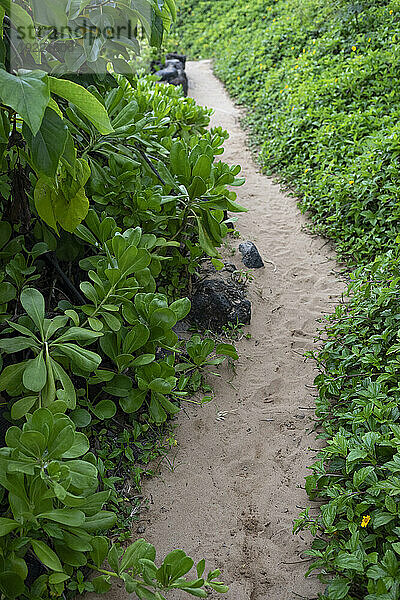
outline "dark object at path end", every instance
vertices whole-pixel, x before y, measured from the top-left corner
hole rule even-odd
[[[183,65],[183,69],[185,69],[187,57],[184,55],[171,52],[173,53],[167,53],[166,56],[166,62],[170,60],[176,60],[180,61]]]
[[[260,268],[264,267],[264,263],[261,257],[257,248],[254,243],[250,241],[245,242],[240,244],[239,249],[242,255],[242,261],[246,267],[251,268]]]

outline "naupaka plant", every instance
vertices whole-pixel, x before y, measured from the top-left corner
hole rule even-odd
[[[90,168],[86,160],[77,156],[75,141],[69,129],[62,108],[78,113],[78,122],[82,124],[81,116],[92,124],[100,135],[107,135],[114,131],[105,108],[97,96],[87,89],[89,83],[114,87],[115,81],[108,71],[109,64],[117,72],[133,73],[129,60],[140,51],[137,35],[138,26],[142,27],[151,44],[160,45],[164,31],[175,17],[175,0],[105,1],[98,7],[88,1],[76,2],[59,1],[54,4],[45,0],[29,0],[22,5],[12,0],[0,0],[0,164],[4,173],[11,171],[11,176],[0,192],[4,200],[13,205],[10,213],[17,222],[22,221],[27,227],[31,218],[27,189],[33,184],[36,210],[44,221],[57,232],[59,227],[72,232],[86,216],[90,204],[84,189],[90,175]],[[36,181],[29,178],[30,173],[34,173]]]
[[[36,556],[48,574],[44,576],[45,587],[57,596],[61,596],[75,566],[87,564],[86,553],[92,549],[92,541],[96,532],[108,530],[115,521],[115,514],[102,509],[109,496],[109,491],[97,491],[98,481],[96,459],[89,451],[89,441],[83,433],[77,432],[71,419],[62,413],[64,402],[56,401],[48,408],[41,408],[28,415],[26,422],[21,428],[14,426],[7,431],[5,447],[0,449],[0,484],[10,506],[0,519],[0,590],[6,598],[22,598],[27,591],[25,581],[28,575],[28,565],[32,563],[32,556]]]
[[[67,326],[71,317],[67,315],[59,315],[51,319],[45,317],[45,302],[42,294],[34,288],[24,288],[19,299],[28,317],[17,322],[9,321],[10,328],[7,332],[14,331],[22,335],[0,340],[0,348],[4,353],[14,354],[28,350],[34,357],[6,366],[0,376],[0,389],[12,396],[24,395],[12,406],[12,417],[19,418],[34,407],[48,407],[56,400],[62,401],[65,409],[74,409],[76,405],[76,397],[74,385],[65,368],[76,375],[87,377],[100,366],[101,358],[97,353],[87,349],[84,345],[91,344],[103,334],[81,327]]]

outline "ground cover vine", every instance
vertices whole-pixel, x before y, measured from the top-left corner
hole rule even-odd
[[[175,36],[168,41],[168,48],[185,48],[193,58],[215,58],[215,71],[236,99],[250,109],[245,119],[265,172],[279,174],[300,199],[300,207],[310,216],[313,229],[335,241],[339,256],[357,270],[348,275],[350,282],[345,299],[327,319],[316,350],[309,355],[317,362],[317,418],[325,448],[319,452],[305,486],[311,499],[320,503],[321,511],[305,510],[295,522],[295,531],[309,529],[314,535],[309,573],[318,572],[326,587],[322,598],[329,600],[396,600],[400,595],[399,462],[399,384],[398,380],[399,332],[399,271],[398,246],[399,200],[398,129],[399,89],[396,77],[399,56],[400,6],[397,0],[380,1],[256,0],[252,3],[229,0],[222,2],[180,0]]]

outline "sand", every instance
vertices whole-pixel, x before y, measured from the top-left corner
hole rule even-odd
[[[316,577],[303,578],[309,563],[302,560],[311,538],[306,534],[294,536],[292,532],[293,521],[303,507],[311,505],[304,490],[304,477],[316,453],[308,449],[318,447],[313,430],[314,391],[311,386],[316,373],[313,361],[304,362],[303,353],[312,348],[320,316],[333,310],[345,286],[336,275],[338,270],[333,251],[323,239],[304,232],[305,219],[298,210],[295,199],[285,194],[273,180],[261,174],[246,144],[246,135],[239,123],[241,113],[213,74],[210,60],[187,64],[191,94],[198,103],[214,108],[213,124],[226,128],[230,134],[223,160],[242,165],[246,183],[239,191],[239,202],[251,210],[238,221],[242,240],[233,240],[235,248],[244,240],[253,240],[266,262],[265,269],[255,270],[249,293],[253,308],[250,338],[237,342],[240,358],[235,374],[227,368],[222,369],[222,378],[212,378],[215,394],[213,402],[201,407],[189,403],[178,417],[177,448],[162,465],[160,476],[147,482],[144,491],[150,502],[150,509],[142,514],[141,527],[145,526],[145,534],[134,532],[135,537],[144,537],[157,546],[160,557],[174,548],[182,548],[196,560],[206,557],[208,567],[219,567],[230,590],[225,597],[230,600],[294,600],[300,597],[314,599],[322,588]],[[105,598],[109,600],[124,600],[130,596],[116,586]],[[190,598],[185,593],[175,592],[171,599]],[[229,259],[243,269],[239,254]],[[223,420],[217,416],[227,410]]]

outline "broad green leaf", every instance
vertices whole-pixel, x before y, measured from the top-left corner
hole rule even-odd
[[[4,352],[10,354],[18,352],[24,350],[28,348],[32,348],[33,342],[31,338],[19,336],[18,337],[5,339],[0,340],[0,349]]]
[[[211,239],[206,230],[203,226],[201,219],[197,216],[197,222],[199,233],[199,242],[202,249],[211,257],[219,257],[219,255],[215,248],[215,247]]]
[[[199,578],[202,577],[203,574],[205,569],[205,559],[203,559],[197,564],[196,569],[197,575]]]
[[[128,414],[136,412],[142,406],[144,401],[146,397],[147,391],[142,391],[138,389],[132,389],[126,397],[120,398],[119,403],[124,412],[128,413]]]
[[[110,566],[112,571],[113,571],[119,575],[120,571],[119,564],[119,554],[117,546],[114,544],[112,544],[107,557],[107,560]]]
[[[94,414],[98,418],[102,420],[112,418],[116,413],[116,404],[112,401],[107,399],[103,399],[94,406],[91,409]]]
[[[157,398],[157,394],[153,393],[152,392],[149,407],[149,413],[151,418],[156,424],[160,424],[166,421],[167,415],[165,411]]]
[[[191,308],[191,303],[189,299],[187,298],[182,298],[172,303],[169,308],[174,312],[177,319],[179,321],[186,317],[189,313]]]
[[[32,540],[31,542],[33,550],[39,560],[46,566],[52,570],[62,572],[62,566],[60,560],[55,552],[48,546],[43,542],[39,540]]]
[[[212,166],[212,162],[208,156],[204,154],[204,155],[200,156],[196,162],[195,166],[193,168],[192,173],[193,177],[199,176],[202,180],[207,181],[209,180]]]
[[[179,549],[171,552],[164,559],[162,567],[158,571],[159,573],[163,566],[168,566],[169,576],[171,582],[184,575],[193,567],[194,562],[191,558],[186,555],[184,551]]]
[[[216,354],[227,356],[235,360],[238,360],[238,354],[235,347],[234,346],[230,344],[221,343],[219,344],[218,344],[215,350]]]
[[[70,576],[64,573],[60,573],[56,572],[52,573],[49,577],[49,583],[54,584],[52,585],[62,583],[70,579]]]
[[[13,404],[11,408],[11,416],[13,420],[18,420],[27,414],[35,404],[38,400],[37,396],[29,396],[20,399]]]
[[[128,569],[132,569],[136,572],[140,572],[141,567],[140,559],[144,559],[154,561],[156,556],[155,547],[143,539],[138,539],[126,549],[121,560],[120,570],[122,572]]]
[[[4,597],[11,600],[15,598],[20,598],[23,594],[25,590],[25,586],[23,580],[16,572],[4,570],[0,575],[0,589],[4,595]]]
[[[63,459],[77,458],[84,455],[88,452],[90,446],[89,441],[87,437],[84,433],[80,432],[75,432],[74,441],[71,447],[67,450],[63,452],[62,457]]]
[[[47,177],[40,177],[37,182],[34,191],[34,200],[36,209],[40,218],[52,228],[52,229],[58,233],[57,224],[57,219],[54,210],[55,188],[49,184]]]
[[[58,347],[58,351],[60,352],[69,358],[73,364],[77,366],[81,370],[89,372],[93,371],[98,368],[101,362],[101,357],[97,354],[84,348],[82,348],[74,344],[68,343],[64,343]]]
[[[335,560],[335,564],[338,568],[346,570],[354,570],[359,572],[363,572],[363,562],[356,554],[342,552]]]
[[[175,314],[171,309],[165,308],[159,308],[152,313],[150,317],[150,322],[151,326],[155,327],[159,327],[165,331],[172,328],[177,322],[177,318]]]
[[[166,380],[161,378],[154,378],[149,384],[149,389],[150,389],[155,392],[162,394],[170,393],[172,390],[174,386],[174,384],[169,381]]]
[[[207,190],[207,184],[201,177],[197,176],[195,176],[192,181],[191,185],[190,185],[188,190],[190,198],[192,199],[199,198],[205,194]]]
[[[85,522],[82,528],[86,531],[91,532],[106,531],[114,525],[116,521],[116,516],[114,512],[108,511],[100,511],[91,517],[87,517]]]
[[[75,440],[75,432],[71,422],[58,420],[55,426],[57,433],[55,437],[53,431],[48,442],[48,456],[53,459],[60,457],[65,453],[69,451],[73,445]]]
[[[115,375],[112,380],[109,380],[108,384],[104,388],[105,391],[113,396],[122,397],[126,397],[132,388],[132,382],[131,378],[125,375]],[[0,378],[1,381],[1,375]]]
[[[60,343],[72,341],[82,342],[86,341],[95,340],[102,336],[102,334],[91,330],[79,327],[70,327],[65,333],[55,340],[56,343]]]
[[[390,513],[386,512],[379,512],[373,519],[373,525],[375,529],[390,522],[394,519],[396,518],[396,516]]]
[[[76,488],[83,491],[88,490],[94,492],[98,484],[98,474],[96,466],[84,460],[68,460],[68,466],[71,478],[72,485]]]
[[[64,390],[57,390],[57,397],[66,403],[68,408],[73,410],[76,405],[76,395],[74,386],[69,376],[60,364],[50,358],[50,363],[48,366],[48,370],[51,368],[54,374],[55,379],[61,382]]]
[[[155,355],[153,354],[144,354],[137,357],[131,362],[131,366],[136,368],[150,364],[155,361]]]
[[[329,585],[327,589],[327,593],[329,600],[341,600],[346,597],[349,591],[350,587],[350,583],[346,580],[337,578],[331,583]]]
[[[90,551],[90,556],[96,566],[100,568],[105,560],[107,556],[109,548],[109,542],[107,538],[102,536],[95,536],[91,539],[92,551]]]
[[[102,594],[106,593],[110,590],[112,585],[110,581],[110,576],[102,575],[92,578],[91,583],[93,584],[94,590],[96,594]]]
[[[109,119],[107,111],[94,95],[81,86],[70,81],[61,79],[57,79],[53,77],[49,77],[50,87],[51,92],[67,100],[75,105],[94,125],[103,136],[113,132],[113,128]]]
[[[90,424],[91,420],[91,416],[89,412],[85,409],[81,408],[77,408],[69,414],[69,416],[73,421],[76,427],[84,428],[88,426]]]
[[[47,108],[40,128],[37,134],[33,136],[29,128],[23,127],[23,133],[29,147],[34,165],[37,172],[53,178],[56,174],[60,159],[63,154],[68,134],[68,128],[66,124],[54,111]]]
[[[4,104],[14,109],[22,118],[31,130],[33,135],[37,134],[41,125],[50,97],[49,79],[47,73],[39,70],[35,70],[30,72],[21,72],[16,75],[11,74],[0,68],[0,98]]]
[[[28,431],[23,430],[21,433],[18,446],[23,452],[29,456],[32,456],[36,458],[40,458],[43,454],[46,448],[46,439],[44,435],[38,431],[26,430]]]
[[[47,378],[47,369],[42,350],[35,359],[31,359],[26,363],[26,367],[24,371],[23,378],[23,382],[25,387],[31,391],[38,392],[42,390],[46,384]]]
[[[73,527],[80,527],[84,523],[85,519],[85,514],[81,511],[75,509],[66,508],[62,509],[55,509],[51,511],[37,515],[37,518],[50,520],[59,523]]]
[[[16,298],[16,290],[15,288],[11,283],[7,282],[1,282],[0,285],[0,304],[4,304]]]
[[[0,391],[6,391],[11,395],[17,395],[20,390],[22,392],[23,387],[22,384],[22,375],[26,365],[26,361],[16,364],[9,365],[3,369],[0,375]]]
[[[123,348],[124,352],[129,354],[133,353],[141,347],[145,345],[149,339],[150,333],[147,327],[143,324],[138,322],[137,324],[133,326],[123,339]]]
[[[21,303],[28,315],[33,321],[41,333],[43,333],[43,325],[45,314],[45,305],[43,295],[37,290],[33,288],[24,288],[22,292],[20,297]]]
[[[20,523],[12,519],[0,517],[0,537],[7,535],[12,531],[19,527],[20,527]]]
[[[54,213],[58,222],[67,231],[72,233],[76,228],[85,218],[89,209],[89,201],[86,195],[84,188],[80,188],[74,197],[70,198],[66,201],[62,196],[58,195],[54,196]]]

